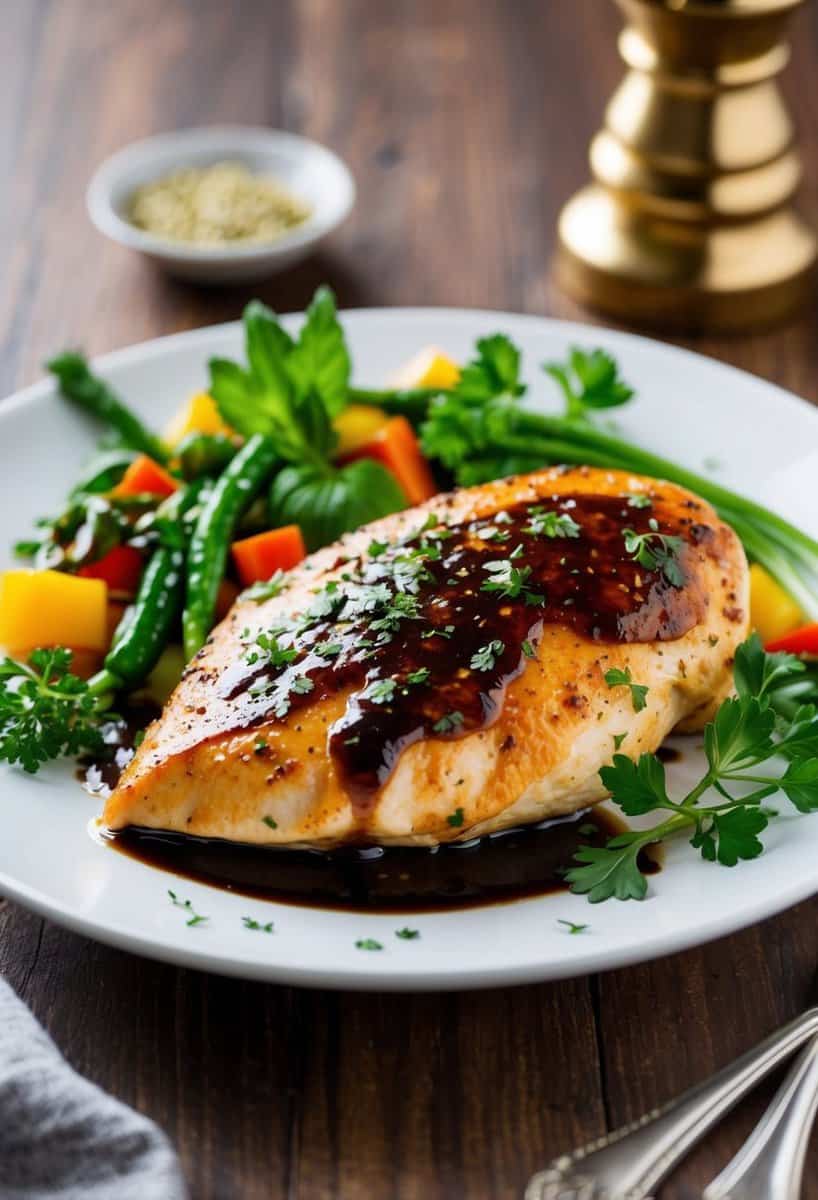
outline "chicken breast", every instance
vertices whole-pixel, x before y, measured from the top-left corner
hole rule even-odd
[[[258,844],[326,848],[345,843],[431,844],[461,839],[578,810],[605,797],[598,773],[618,748],[632,757],[657,748],[671,729],[700,729],[731,688],[734,651],[748,629],[748,571],[741,544],[706,503],[675,485],[617,472],[576,468],[551,469],[456,492],[372,524],[305,560],[268,599],[241,598],[190,666],[107,802],[103,820],[113,831],[131,825]]]

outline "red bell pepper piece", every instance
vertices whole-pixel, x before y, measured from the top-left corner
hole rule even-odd
[[[77,574],[86,578],[103,579],[108,586],[109,591],[133,595],[137,592],[143,569],[143,559],[138,550],[129,545],[119,545],[114,547],[98,560],[80,567]]]
[[[806,625],[788,634],[773,640],[766,644],[765,649],[770,652],[784,651],[794,654],[801,654],[818,656],[818,621]]]

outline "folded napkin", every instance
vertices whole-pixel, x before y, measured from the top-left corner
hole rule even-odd
[[[152,1123],[77,1074],[61,1056],[52,1041],[11,989],[0,979],[0,1199],[5,1200],[184,1200],[186,1189],[176,1155],[164,1134]]]

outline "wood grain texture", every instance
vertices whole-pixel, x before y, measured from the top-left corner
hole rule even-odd
[[[250,292],[198,290],[169,282],[95,233],[84,215],[84,189],[96,163],[126,141],[164,129],[221,120],[285,126],[329,143],[351,163],[359,186],[359,208],[319,257],[255,290],[281,311],[300,308],[320,280],[331,281],[343,304],[441,304],[485,306],[593,320],[557,291],[549,273],[558,207],[585,177],[585,147],[620,71],[613,49],[618,17],[609,0],[514,0],[116,0],[4,0],[0,28],[5,103],[0,110],[0,395],[37,378],[44,355],[73,341],[93,352],[237,316]],[[194,1198],[477,1200],[519,1197],[529,1175],[556,1153],[637,1115],[713,1071],[800,1010],[812,993],[817,954],[818,900],[727,939],[688,953],[594,979],[483,994],[402,997],[294,991],[185,972],[103,948],[0,902],[0,970],[29,1002],[77,1069],[163,1124],[180,1149]],[[755,338],[686,343],[818,400],[818,323],[813,310],[787,328]],[[817,109],[818,11],[813,3],[799,17],[786,89],[803,136],[806,164],[802,206],[814,220],[818,209]],[[724,1163],[765,1101],[762,1093],[732,1117],[662,1190],[663,1199],[690,1200]],[[818,1200],[818,1154],[812,1151],[805,1197]]]

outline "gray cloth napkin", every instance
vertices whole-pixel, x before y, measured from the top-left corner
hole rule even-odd
[[[152,1123],[77,1074],[61,1056],[52,1041],[8,985],[0,979],[0,1200],[184,1200],[187,1193],[176,1155],[165,1135]]]

